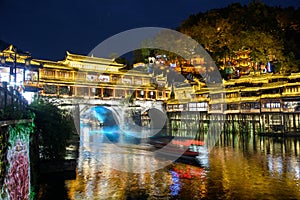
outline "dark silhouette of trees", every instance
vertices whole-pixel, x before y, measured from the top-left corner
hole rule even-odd
[[[292,6],[288,8],[272,7],[268,6],[258,1],[254,1],[245,7],[238,3],[232,4],[225,8],[211,10],[204,13],[199,13],[196,15],[192,15],[182,23],[178,30],[190,36],[201,44],[210,54],[218,66],[224,64],[235,56],[235,52],[241,49],[249,49],[251,52],[251,61],[256,62],[264,63],[272,61],[276,67],[276,71],[286,73],[299,71],[300,49],[300,9],[295,10]]]
[[[67,141],[75,131],[75,127],[73,121],[72,115],[66,110],[61,109],[53,103],[49,102],[45,100],[36,100],[30,104],[30,110],[35,113],[34,123],[36,128],[35,132],[39,137],[39,142],[41,147],[40,151],[41,159],[63,159],[65,155],[66,149]]]

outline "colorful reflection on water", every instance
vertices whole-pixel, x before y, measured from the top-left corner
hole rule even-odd
[[[127,145],[130,150],[122,153],[124,168],[133,165],[143,165],[145,169],[150,169],[154,165],[159,165],[162,161],[156,158],[152,158],[148,150],[143,148],[137,148],[144,145],[143,140],[129,135],[119,134],[117,130],[104,132],[103,129],[94,129],[90,127],[83,127],[81,134],[80,152],[76,179],[64,181],[63,199],[99,199],[300,199],[300,160],[299,156],[300,140],[293,138],[280,139],[259,137],[250,135],[242,136],[222,133],[216,146],[209,152],[199,143],[195,142],[191,149],[200,152],[199,160],[200,166],[195,166],[182,163],[173,163],[156,171],[143,173],[132,173],[115,169],[106,163],[113,163],[118,158],[119,154],[108,154],[115,147],[115,143]],[[55,197],[59,199],[58,192]],[[140,159],[144,157],[149,159]]]

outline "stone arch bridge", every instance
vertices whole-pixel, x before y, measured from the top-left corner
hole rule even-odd
[[[132,103],[127,102],[123,99],[90,99],[80,98],[82,99],[76,98],[53,98],[52,100],[56,102],[61,107],[70,109],[73,113],[75,123],[77,130],[80,130],[80,116],[91,108],[100,106],[104,107],[112,112],[114,119],[117,124],[121,124],[124,119],[124,114],[129,110],[133,110],[138,111],[141,115],[152,110],[157,110],[166,116],[165,106],[163,101],[145,100],[137,100]]]

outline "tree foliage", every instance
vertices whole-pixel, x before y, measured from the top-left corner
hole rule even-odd
[[[300,9],[289,8],[271,7],[256,1],[254,1],[246,6],[236,3],[224,8],[211,10],[205,13],[199,13],[196,15],[192,15],[182,23],[178,30],[190,36],[201,44],[210,54],[217,64],[225,64],[224,62],[234,56],[234,52],[245,48],[251,50],[251,57],[252,61],[265,63],[269,61],[274,61],[281,72],[292,72],[299,71],[300,49]]]
[[[60,159],[64,158],[66,149],[67,141],[75,130],[75,129],[71,114],[67,111],[62,109],[50,102],[42,100],[37,100],[30,104],[30,109],[35,113],[35,117],[34,122],[36,126],[36,133],[39,134],[41,150],[42,159]]]

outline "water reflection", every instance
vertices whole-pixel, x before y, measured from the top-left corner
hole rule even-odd
[[[226,136],[222,135],[218,144],[210,153],[209,159],[210,165],[208,174],[209,180],[208,188],[219,188],[218,192],[210,189],[208,195],[211,198],[234,198],[244,197],[248,199],[261,199],[263,197],[267,199],[300,199],[299,175],[300,163],[297,154],[299,150],[299,139],[288,138],[284,139],[266,138],[249,135],[248,136],[228,135]]]
[[[150,151],[154,148],[150,145],[145,143],[141,138],[137,138],[131,135],[124,134],[124,133],[114,128],[103,128],[95,130],[91,130],[90,127],[82,127],[82,133],[80,151],[80,156],[79,160],[85,161],[91,159],[95,161],[96,165],[102,165],[122,171],[127,171],[135,173],[142,173],[147,172],[154,171],[161,168],[161,166],[166,166],[172,162],[168,160],[163,160],[157,159],[152,151]]]
[[[183,192],[182,188],[184,188],[202,177],[205,172],[204,169],[184,164],[176,164],[166,165],[164,160],[157,159],[152,152],[141,147],[146,147],[142,140],[129,135],[125,135],[118,132],[107,132],[104,128],[93,130],[89,127],[82,127],[80,153],[77,172],[77,180],[66,181],[66,185],[68,189],[68,195],[70,199],[164,199],[174,197],[179,195]],[[145,173],[131,173],[126,170],[119,170],[114,166],[120,164],[121,161],[124,168],[128,169],[131,165],[135,169],[135,164],[145,168]],[[194,189],[183,193],[198,195],[199,189],[197,186],[198,192]],[[152,168],[159,168],[156,166],[167,166],[157,170],[152,170]],[[124,151],[123,145],[127,145]]]
[[[209,153],[203,144],[196,143],[190,147],[195,151],[200,152],[199,161],[200,165],[196,166],[180,163],[173,163],[169,165],[162,165],[164,161],[156,158],[147,150],[143,139],[118,133],[117,129],[109,131],[102,128],[98,129],[87,126],[82,128],[79,157],[76,180],[65,180],[65,186],[59,185],[64,192],[52,194],[53,199],[150,199],[300,199],[300,160],[299,156],[300,140],[293,138],[280,139],[254,136],[250,134],[246,135],[222,134],[214,148]],[[145,168],[145,173],[131,173],[111,166],[120,165],[124,168],[134,168],[136,164]],[[150,172],[157,165],[166,166]],[[48,190],[53,192],[49,186],[53,183],[47,182]],[[203,134],[200,138],[206,138]],[[44,190],[45,196],[48,192]]]

